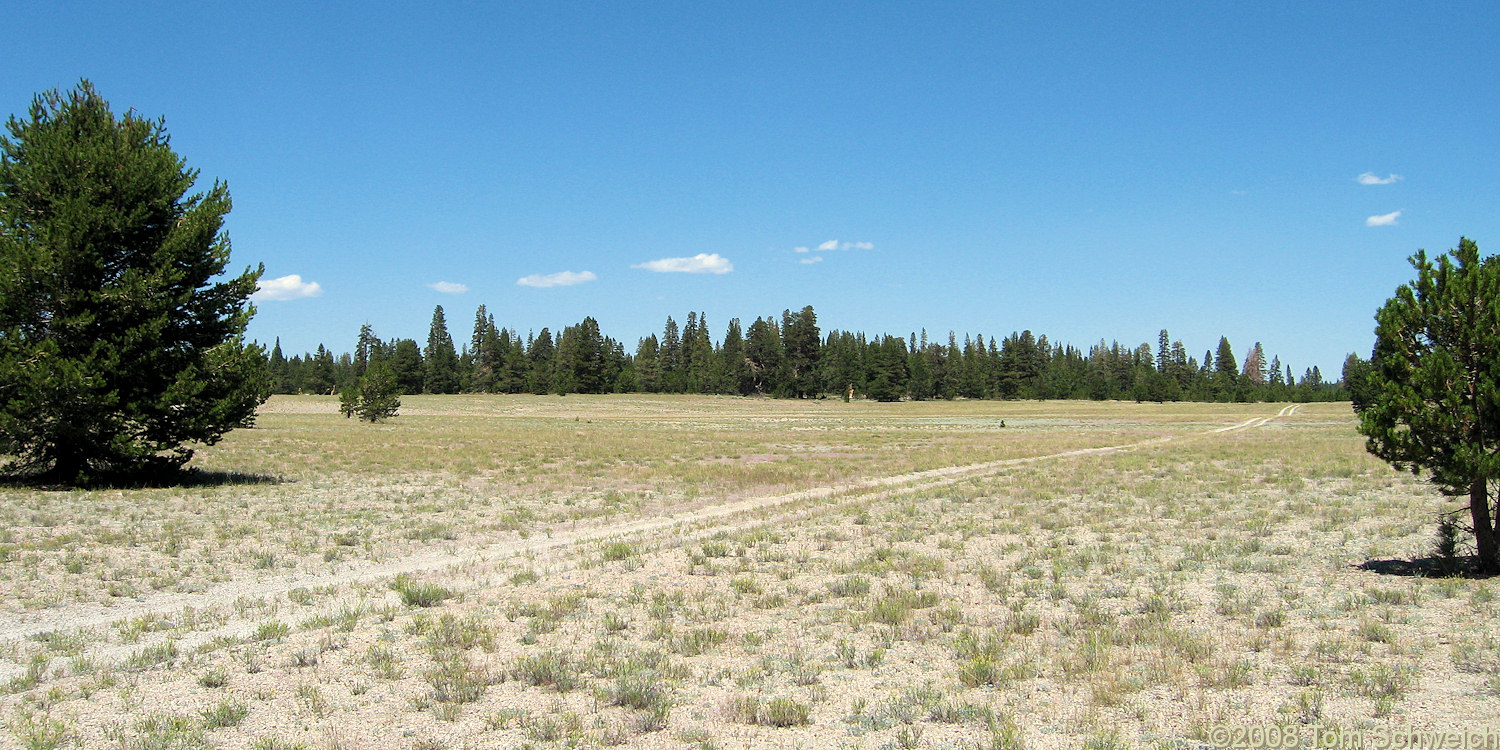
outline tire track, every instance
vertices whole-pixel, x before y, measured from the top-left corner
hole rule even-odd
[[[724,521],[741,516],[750,517],[739,526],[759,525],[782,518],[787,520],[854,502],[935,489],[1030,464],[1086,456],[1104,455],[1261,427],[1274,420],[1295,415],[1301,404],[1284,407],[1277,414],[1207,431],[1040,455],[952,466],[824,486],[775,495],[753,497],[678,513],[549,532],[546,537],[500,542],[467,549],[413,555],[333,573],[279,576],[255,581],[231,582],[204,592],[160,594],[107,607],[92,603],[65,606],[33,619],[0,623],[0,644],[55,631],[96,630],[122,620],[154,615],[171,617],[189,610],[202,613],[232,607],[238,600],[276,598],[296,588],[330,588],[377,581],[403,574],[416,574],[522,558],[532,561],[562,558],[586,545],[613,540],[641,538],[675,529],[686,530],[688,539],[738,526]],[[255,623],[242,618],[211,629],[189,632],[176,641],[186,650],[220,637],[242,637],[254,631]],[[83,656],[105,662],[123,661],[145,644],[99,644],[85,648]],[[25,670],[13,664],[0,664],[0,680],[7,680]]]

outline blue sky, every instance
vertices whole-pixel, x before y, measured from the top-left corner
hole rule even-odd
[[[264,283],[298,299],[260,299],[250,335],[297,353],[323,344],[346,352],[365,321],[381,336],[425,339],[433,306],[443,304],[455,340],[466,342],[477,304],[522,333],[596,317],[605,333],[627,343],[701,310],[718,338],[727,322],[814,305],[822,328],[1003,334],[1027,328],[1083,347],[1100,338],[1151,344],[1164,326],[1198,356],[1227,334],[1240,357],[1257,340],[1298,372],[1314,364],[1335,376],[1347,352],[1369,353],[1375,309],[1413,274],[1405,258],[1419,248],[1442,252],[1469,235],[1488,253],[1500,252],[1500,6],[1480,3],[605,3],[18,3],[7,7],[7,52],[0,61],[0,105],[21,114],[35,92],[89,78],[116,109],[164,117],[175,147],[205,178],[227,181],[236,206],[227,221],[236,267],[265,263]]]

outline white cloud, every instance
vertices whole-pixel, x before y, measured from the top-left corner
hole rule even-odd
[[[875,246],[870,242],[854,242],[846,241],[830,240],[817,245],[817,251],[862,250],[872,250]],[[795,250],[798,252],[806,252],[808,249],[799,247]]]
[[[812,257],[800,259],[800,264],[812,264],[820,262],[824,259],[820,256],[812,256]]]
[[[425,285],[429,288],[441,293],[450,294],[462,294],[470,290],[465,284],[442,281]]]
[[[1366,172],[1359,175],[1355,180],[1362,185],[1384,185],[1393,183],[1402,179],[1402,176],[1393,173],[1384,178],[1382,178],[1371,172]]]
[[[799,246],[794,248],[794,252],[799,253],[807,253],[810,251],[808,247],[803,246]]]
[[[664,258],[634,265],[630,267],[660,272],[701,273],[724,274],[733,271],[733,265],[729,260],[717,254],[707,254],[701,253],[689,258]]]
[[[517,285],[539,288],[547,288],[561,286],[569,286],[597,280],[597,276],[592,271],[575,272],[567,271],[548,274],[534,274],[518,279]]]
[[[1397,221],[1403,211],[1399,210],[1388,214],[1372,216],[1368,217],[1365,222],[1367,227],[1388,226],[1393,226],[1397,224]]]
[[[259,282],[255,293],[251,296],[253,300],[282,301],[316,297],[322,295],[322,287],[316,282],[304,282],[299,274],[293,274]]]

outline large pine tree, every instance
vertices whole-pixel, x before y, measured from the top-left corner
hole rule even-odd
[[[1478,560],[1484,572],[1500,574],[1500,530],[1497,526],[1497,495],[1500,491],[1500,357],[1500,256],[1481,257],[1475,242],[1461,237],[1458,248],[1431,261],[1422,250],[1409,259],[1419,277],[1400,287],[1377,313],[1376,341],[1370,367],[1360,386],[1360,431],[1368,437],[1367,450],[1399,468],[1426,475],[1445,495],[1467,498]],[[1317,386],[1316,367],[1304,379]]]
[[[459,364],[453,341],[447,327],[443,307],[439,304],[435,309],[431,320],[426,349],[423,360],[424,368],[424,392],[429,393],[446,394],[457,393],[459,389]]]
[[[128,112],[119,118],[86,80],[69,93],[54,91],[35,97],[26,118],[10,118],[7,137],[0,138],[0,453],[13,456],[20,468],[49,471],[62,481],[175,469],[192,458],[191,442],[213,444],[232,428],[248,425],[270,388],[263,348],[242,342],[260,270],[224,277],[231,246],[221,227],[232,205],[227,186],[217,181],[205,192],[189,195],[199,176],[171,148],[163,122]]]
[[[822,386],[818,377],[819,371],[817,367],[820,353],[821,339],[813,306],[806,306],[796,314],[788,310],[783,312],[782,338],[785,355],[784,364],[787,386],[794,395],[800,398],[814,396],[821,392]]]

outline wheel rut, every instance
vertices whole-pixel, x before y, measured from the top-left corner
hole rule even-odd
[[[42,616],[0,623],[0,644],[56,631],[96,630],[124,620],[154,616],[172,618],[188,611],[200,612],[231,608],[239,601],[280,597],[297,588],[332,588],[373,582],[398,576],[523,560],[530,564],[543,561],[560,563],[588,545],[613,540],[641,540],[675,530],[683,540],[781,520],[787,521],[851,503],[934,489],[1036,463],[1102,455],[1257,428],[1297,413],[1301,404],[1284,407],[1276,414],[1202,432],[1025,457],[951,466],[824,486],[779,494],[745,498],[677,513],[551,531],[547,536],[502,542],[463,549],[421,553],[331,573],[303,574],[227,583],[204,592],[159,594],[106,607],[96,604],[70,605],[46,611]],[[242,637],[255,631],[255,621],[231,618],[220,626],[188,633],[177,640],[188,649],[224,637]],[[143,647],[138,644],[100,644],[85,648],[83,655],[98,662],[120,662]],[[18,664],[0,664],[0,680],[7,680],[25,671]]]

